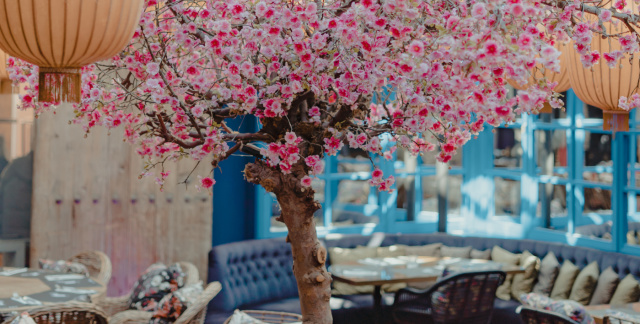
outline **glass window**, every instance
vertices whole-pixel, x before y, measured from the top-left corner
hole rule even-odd
[[[520,193],[520,181],[499,177],[494,177],[495,193],[494,197],[495,205],[495,216],[507,216],[516,217],[520,215],[520,202],[521,198]]]
[[[591,182],[611,184],[613,176],[612,172],[611,149],[611,134],[599,133],[584,131],[584,157],[583,180]]]
[[[568,177],[568,172],[567,168],[568,164],[567,131],[563,129],[556,130],[539,130],[535,131],[537,166],[538,174],[543,175],[551,175],[566,178]]]
[[[518,128],[495,128],[494,153],[494,166],[498,168],[521,168],[522,164],[521,130]]]

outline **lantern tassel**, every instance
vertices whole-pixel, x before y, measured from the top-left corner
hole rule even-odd
[[[629,131],[629,113],[626,111],[618,111],[604,110],[603,113],[603,129],[606,130],[615,132],[618,131]]]
[[[551,105],[547,102],[545,102],[543,107],[544,108],[540,109],[539,113],[553,113],[553,109]]]
[[[81,68],[56,68],[40,67],[39,78],[39,101],[41,102],[57,104],[63,102],[79,103],[81,98]]]

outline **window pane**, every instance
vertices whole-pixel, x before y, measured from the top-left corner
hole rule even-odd
[[[520,215],[520,181],[498,177],[494,177],[495,189],[495,216],[509,216],[516,217]]]
[[[612,222],[611,199],[611,191],[600,188],[583,188],[584,198],[584,209],[581,215],[577,215],[575,233],[592,238],[602,239],[609,241],[612,239],[611,232]]]
[[[495,128],[494,145],[494,166],[500,168],[520,168],[521,166],[522,151],[521,140],[521,129],[501,128]]]
[[[362,205],[369,203],[369,195],[372,189],[369,184],[367,180],[339,180],[337,186],[337,195],[334,200],[340,203],[344,203]]]
[[[543,184],[539,184],[539,201],[537,206],[536,215],[539,219],[540,227],[562,231],[566,231],[568,222],[567,205],[567,193],[565,185]]]
[[[612,165],[611,156],[611,135],[591,132],[585,132],[584,152],[584,162],[583,179],[587,181],[594,182],[611,184],[613,176],[611,172]]]
[[[552,175],[567,178],[568,176],[568,172],[567,168],[568,156],[566,130],[540,130],[535,131],[536,151],[537,164],[538,168],[538,174],[545,175]]]
[[[340,152],[337,158],[338,162],[336,171],[339,173],[360,172],[372,172],[372,167],[368,153],[363,150],[357,149],[353,149],[345,146]]]
[[[434,174],[434,176],[425,176],[421,178],[422,195],[421,206],[421,215],[425,216],[428,215],[437,215],[438,211],[438,206],[437,183],[437,178]]]
[[[630,193],[630,201],[628,223],[628,229],[626,242],[630,245],[640,245],[640,193]]]

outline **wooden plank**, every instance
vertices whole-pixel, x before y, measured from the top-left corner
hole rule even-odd
[[[198,193],[194,187],[196,179],[192,178],[188,186],[180,184],[196,163],[187,159],[164,167],[172,172],[161,193],[152,176],[138,180],[142,171],[143,163],[130,145],[122,141],[121,130],[113,130],[110,137],[105,129],[94,129],[85,140],[80,126],[67,124],[73,115],[71,106],[58,107],[56,114],[44,114],[36,122],[36,140],[34,156],[34,188],[32,202],[32,227],[31,264],[36,265],[38,258],[65,259],[81,251],[94,249],[103,251],[112,259],[113,275],[108,294],[112,296],[128,293],[133,283],[148,266],[156,262],[171,263],[177,261],[193,262],[199,268],[201,279],[206,280],[207,256],[211,246],[212,198],[205,192]],[[197,172],[207,174],[207,163],[202,163]]]

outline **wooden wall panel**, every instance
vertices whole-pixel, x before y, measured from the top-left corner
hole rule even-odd
[[[194,263],[199,268],[201,279],[206,280],[207,255],[211,247],[212,199],[206,191],[199,192],[193,187],[197,179],[194,175],[187,186],[177,183],[184,180],[195,165],[194,161],[184,160],[164,167],[172,172],[162,193],[152,177],[138,179],[144,164],[129,144],[122,141],[120,130],[114,130],[110,136],[105,129],[95,129],[84,139],[81,127],[67,124],[72,116],[72,108],[68,106],[58,107],[56,114],[45,114],[36,120],[36,137],[34,153],[34,184],[32,218],[31,264],[37,264],[38,258],[63,259],[84,250],[95,249],[103,251],[111,257],[113,265],[113,275],[108,295],[117,295],[128,293],[132,284],[146,267],[155,262],[169,263],[182,260]],[[201,163],[200,174],[206,174],[206,163]]]

